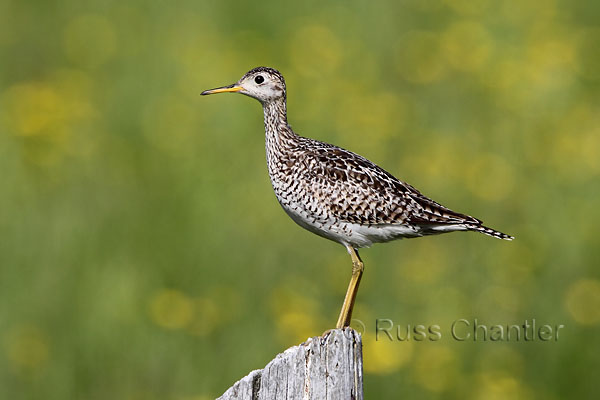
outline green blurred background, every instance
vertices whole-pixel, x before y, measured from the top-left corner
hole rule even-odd
[[[511,243],[469,233],[395,242],[361,251],[366,267],[354,317],[364,321],[365,393],[367,398],[474,399],[598,398],[600,299],[599,244],[600,106],[600,3],[589,1],[442,0],[305,2],[193,1],[0,1],[0,399],[212,399],[252,369],[261,368],[280,351],[334,326],[352,267],[344,248],[300,229],[281,210],[270,187],[265,162],[261,106],[256,101],[234,94],[200,98],[201,90],[232,83],[253,66],[266,65],[280,69],[287,79],[289,120],[297,132],[359,152],[448,207],[480,217],[490,226],[518,237]],[[558,342],[509,343],[455,342],[448,336],[449,323],[462,317],[490,324],[522,324],[526,319],[565,326]],[[375,318],[391,318],[396,325],[440,324],[443,336],[438,342],[375,342]]]

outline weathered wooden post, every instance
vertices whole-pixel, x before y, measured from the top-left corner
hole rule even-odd
[[[295,400],[344,400],[348,399],[363,400],[363,392],[362,340],[359,333],[350,328],[332,330],[322,337],[314,337],[299,345],[290,348],[278,355],[261,370],[255,370],[229,388],[218,400],[274,400],[278,399]]]

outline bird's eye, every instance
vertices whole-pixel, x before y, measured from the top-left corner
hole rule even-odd
[[[255,82],[258,84],[260,84],[264,82],[264,77],[260,75],[259,75],[255,77]]]

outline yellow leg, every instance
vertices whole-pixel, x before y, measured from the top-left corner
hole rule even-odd
[[[357,250],[350,246],[346,247],[352,259],[353,266],[352,271],[352,275],[338,320],[336,326],[337,329],[343,328],[349,326],[351,321],[354,304],[361,278],[364,270],[364,266],[358,254]]]

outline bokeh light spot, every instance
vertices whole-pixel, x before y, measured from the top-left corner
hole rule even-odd
[[[320,77],[333,73],[338,67],[342,58],[342,47],[338,39],[329,29],[324,26],[318,25],[309,25],[302,27],[295,32],[289,44],[291,60],[291,64],[296,68],[301,75],[308,77]]]
[[[363,337],[363,355],[364,361],[363,366],[366,373],[381,374],[389,374],[407,365],[411,360],[413,353],[413,343],[408,341],[404,342],[395,340],[391,342],[387,336],[379,337],[379,340],[375,340],[375,337],[369,335]]]
[[[523,400],[533,398],[531,390],[526,386],[513,377],[503,373],[482,373],[474,379],[472,386],[475,386],[473,399],[490,400],[501,400],[508,399]]]
[[[306,312],[299,310],[293,310],[279,314],[276,322],[278,331],[283,340],[289,340],[293,343],[303,342],[308,338],[314,335],[317,330],[317,325],[314,320],[313,316]]]
[[[577,63],[576,50],[575,44],[567,40],[561,39],[539,39],[534,41],[529,45],[528,58],[526,66],[529,80],[540,89],[553,89],[565,87],[574,79],[574,75],[578,67]]]
[[[405,116],[408,112],[408,101],[397,94],[385,92],[381,93],[369,93],[365,90],[361,93],[355,93],[343,97],[337,105],[337,112],[335,118],[337,129],[342,132],[347,140],[349,148],[362,148],[364,153],[370,154],[374,158],[379,158],[383,156],[381,153],[384,149],[381,143],[397,134],[402,127],[405,120]]]
[[[296,343],[305,341],[308,338],[314,336],[320,325],[318,318],[318,307],[314,300],[295,291],[289,288],[280,288],[273,291],[271,298],[272,310],[274,314],[279,337],[282,343]]]
[[[81,133],[85,131],[81,126],[94,119],[97,113],[88,96],[89,80],[85,74],[69,70],[56,71],[54,79],[40,82],[23,82],[12,85],[0,95],[0,117],[10,133],[19,139],[19,143],[23,146],[26,160],[36,165],[49,165],[54,164],[68,152],[79,153],[71,143],[74,138],[80,139]],[[86,141],[77,140],[77,147],[82,148],[89,148]]]
[[[489,66],[481,76],[482,81],[488,86],[505,91],[496,94],[498,95],[502,94],[506,96],[510,93],[512,88],[520,82],[524,77],[524,73],[522,65],[515,60],[507,58],[500,60],[496,60],[493,64]]]
[[[78,88],[66,87],[60,82],[53,83],[39,82],[26,82],[13,85],[2,94],[2,110],[3,118],[13,130],[15,134],[22,136],[29,136],[58,134],[65,129],[65,126],[74,121],[90,117],[94,114],[93,108],[86,100],[85,96]],[[74,78],[80,77],[76,74],[71,74],[74,82],[81,83]]]
[[[205,336],[213,332],[216,327],[221,320],[219,307],[217,305],[211,298],[199,298],[195,300],[194,306],[195,310],[193,320],[188,327],[188,332],[194,335],[201,336]]]
[[[171,289],[164,289],[154,295],[150,302],[149,309],[152,321],[163,328],[175,330],[186,327],[192,319],[194,309],[192,300],[182,292]]]
[[[452,66],[460,70],[469,71],[475,71],[483,67],[488,59],[492,51],[493,43],[488,33],[482,24],[475,22],[465,21],[453,24],[442,36],[442,45],[445,55]]]
[[[24,369],[30,371],[38,369],[44,366],[48,360],[49,356],[49,346],[47,337],[38,327],[29,325],[23,326],[16,326],[9,331],[5,338],[5,345],[8,358],[19,373]]]
[[[48,132],[49,128],[54,128],[62,122],[66,116],[66,112],[63,100],[55,90],[47,85],[32,83],[14,85],[5,95],[7,102],[7,108],[6,112],[9,120],[16,129],[15,133],[25,136],[40,134]]]
[[[570,285],[565,294],[565,305],[572,318],[580,324],[589,325],[595,325],[600,323],[600,281],[593,279],[582,279]]]

